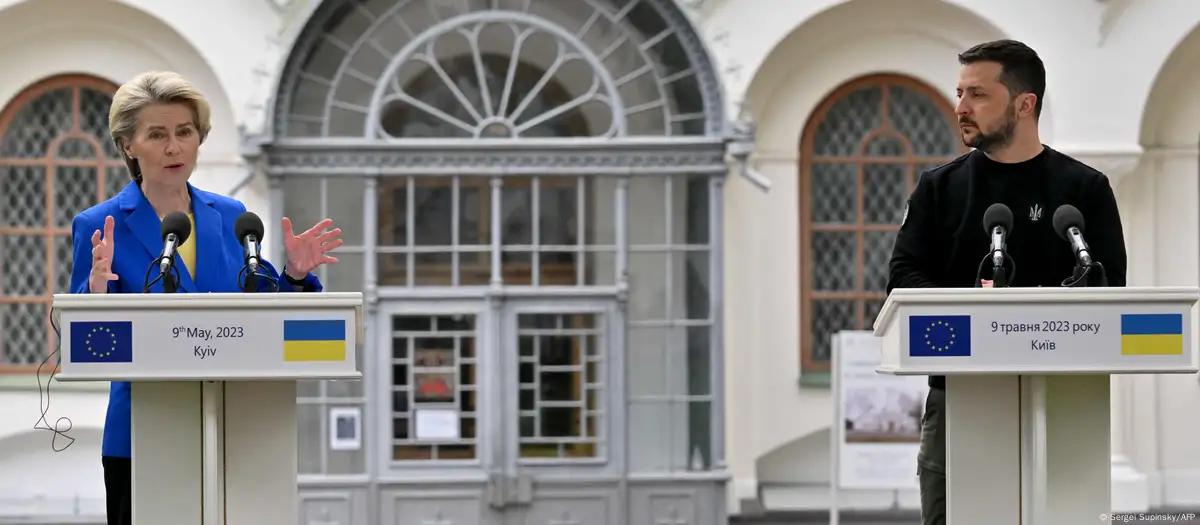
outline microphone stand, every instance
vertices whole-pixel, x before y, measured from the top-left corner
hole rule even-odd
[[[1068,287],[1085,287],[1094,286],[1091,283],[1094,275],[1095,286],[1104,287],[1108,287],[1108,280],[1103,265],[1098,262],[1094,261],[1090,264],[1084,265],[1077,263],[1073,271],[1073,275],[1065,285]]]
[[[986,254],[979,264],[975,281],[975,288],[981,288],[985,269],[990,261],[992,265],[992,287],[997,288],[1004,288],[1009,287],[1009,283],[1016,273],[1016,264],[1008,255],[1005,251],[1000,251],[1002,258],[999,265],[995,264],[994,257],[996,252],[994,251]],[[1011,265],[1011,272],[1007,267]]]
[[[174,256],[168,259],[164,258],[167,262],[167,266],[162,273],[163,285],[164,293],[178,293],[178,281],[175,275],[175,269]]]
[[[1072,276],[1068,287],[1088,287],[1087,278],[1090,271],[1090,267],[1082,265],[1077,262],[1073,270]]]
[[[1108,282],[1105,269],[1101,263],[1094,261],[1093,260],[1092,267],[1096,268],[1097,272],[1097,279],[1100,287],[1108,287]]]
[[[268,292],[278,292],[278,283],[268,275],[261,272],[262,262],[258,257],[252,256],[248,256],[245,260],[245,264],[239,272],[238,277],[239,285],[244,293],[258,293],[260,278],[269,283]]]
[[[177,293],[179,286],[178,268],[174,262],[174,256],[171,257],[161,256],[151,263],[148,267],[145,275],[142,293],[150,293],[153,285],[161,281],[163,286],[163,293]],[[159,276],[151,278],[157,268]]]
[[[242,289],[243,293],[254,293],[258,291],[258,278],[259,276],[256,270],[247,271],[243,282]],[[247,269],[249,269],[249,265],[247,265]]]
[[[1001,288],[1008,287],[1008,279],[1006,271],[1003,264],[993,266],[993,282],[992,286],[995,288]],[[1008,260],[1006,256],[1004,260]]]
[[[178,289],[178,284],[174,276],[168,273],[169,274],[164,274],[163,285],[164,293],[177,293]]]

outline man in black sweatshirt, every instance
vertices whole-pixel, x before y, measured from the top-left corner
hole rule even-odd
[[[1006,240],[1008,255],[1017,266],[1009,275],[1009,287],[1056,287],[1072,275],[1076,260],[1070,246],[1053,230],[1051,216],[1060,205],[1071,204],[1083,212],[1092,258],[1103,265],[1109,286],[1125,286],[1127,262],[1121,223],[1114,194],[1106,176],[1081,162],[1041,144],[1038,127],[1046,83],[1044,66],[1037,53],[1021,42],[1002,40],[974,46],[958,56],[961,65],[956,112],[963,142],[974,150],[947,164],[923,173],[908,201],[894,247],[887,289],[928,287],[957,288],[976,287],[976,272],[991,243],[983,227],[983,212],[994,203],[1004,203],[1014,212],[1014,225]],[[945,376],[931,376],[922,426],[918,467],[923,525],[946,524],[945,429]]]

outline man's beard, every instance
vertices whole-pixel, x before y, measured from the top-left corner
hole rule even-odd
[[[978,132],[975,136],[969,139],[964,133],[962,137],[965,146],[977,149],[985,153],[991,153],[1010,145],[1014,137],[1017,124],[1017,118],[1015,105],[1010,103],[1003,120],[995,131],[985,132],[977,123],[960,119],[960,123],[968,123],[975,126]]]

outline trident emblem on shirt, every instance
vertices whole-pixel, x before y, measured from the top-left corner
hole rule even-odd
[[[1043,209],[1038,204],[1034,204],[1030,209],[1029,214],[1029,218],[1031,222],[1035,222],[1039,221],[1043,213]]]

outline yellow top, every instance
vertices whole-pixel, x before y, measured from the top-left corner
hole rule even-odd
[[[190,232],[186,242],[181,245],[177,248],[177,252],[188,271],[190,276],[195,280],[196,253],[195,244],[196,231],[193,214],[188,214],[190,228]]]

